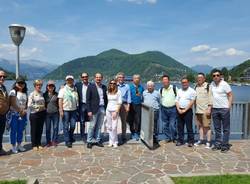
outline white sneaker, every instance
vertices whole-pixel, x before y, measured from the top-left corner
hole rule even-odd
[[[206,147],[204,148],[211,149],[211,144],[212,143],[208,142],[207,141],[206,146]]]
[[[14,152],[14,154],[18,153],[18,151],[16,147],[17,146],[13,146],[11,150],[13,154]]]
[[[17,148],[18,151],[23,152],[27,150],[22,146],[22,145],[18,145]]]
[[[203,144],[204,143],[200,140],[198,141],[193,145],[198,146],[199,146]]]
[[[118,146],[117,142],[116,144],[113,145],[115,149],[116,148],[118,147]]]
[[[109,142],[108,147],[112,147],[112,144],[110,143]]]

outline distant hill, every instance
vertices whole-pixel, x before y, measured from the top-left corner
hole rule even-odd
[[[233,80],[243,76],[246,69],[250,69],[250,59],[234,67],[229,71],[231,76],[232,76],[232,78]]]
[[[197,72],[201,72],[206,74],[210,73],[210,71],[214,68],[212,66],[208,65],[196,65],[192,67],[191,68],[191,69]]]
[[[71,74],[77,77],[84,71],[88,72],[91,77],[97,72],[101,72],[105,77],[110,78],[116,75],[119,71],[123,71],[127,75],[132,75],[137,73],[141,75],[143,79],[147,80],[150,79],[159,79],[159,76],[166,72],[173,79],[178,79],[185,74],[194,73],[193,70],[161,52],[157,51],[150,51],[139,54],[130,54],[114,49],[110,49],[112,50],[105,51],[95,56],[91,56],[79,58],[65,63],[47,75],[46,74],[45,78],[49,79],[64,79],[65,75]]]
[[[0,71],[1,70],[5,72],[7,77],[6,80],[15,80],[16,78],[16,77],[15,73],[11,72],[8,71],[0,67]]]
[[[47,63],[42,61],[36,60],[20,60],[20,74],[24,76],[27,76],[28,79],[32,79],[41,78],[59,66],[56,65]],[[16,68],[16,61],[4,59],[0,58],[0,67],[1,67],[8,70],[8,71],[15,72]]]

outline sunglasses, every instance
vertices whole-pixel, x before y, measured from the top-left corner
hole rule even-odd
[[[23,82],[18,82],[18,84],[22,85],[26,84]]]
[[[219,77],[220,75],[221,74],[217,74],[213,75],[213,77]]]
[[[111,82],[110,85],[115,85],[117,83]]]
[[[88,76],[81,76],[81,78],[88,78]]]
[[[51,84],[49,85],[47,86],[49,87],[56,87],[52,84]]]
[[[4,78],[5,80],[6,76],[5,75],[1,75],[0,78]]]

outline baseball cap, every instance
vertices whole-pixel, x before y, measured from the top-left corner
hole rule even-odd
[[[66,80],[70,79],[74,80],[74,77],[71,75],[67,75],[65,79]]]

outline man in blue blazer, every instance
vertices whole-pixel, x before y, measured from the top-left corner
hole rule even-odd
[[[95,81],[93,84],[89,84],[87,91],[86,97],[86,101],[88,116],[90,120],[88,131],[87,142],[87,148],[91,149],[93,145],[96,145],[100,147],[104,147],[101,141],[101,128],[103,123],[105,112],[107,105],[107,87],[101,83],[103,78],[102,74],[100,73],[96,73],[95,76]]]
[[[86,138],[84,132],[85,134],[85,124],[88,120],[87,108],[86,101],[86,97],[87,89],[89,85],[88,77],[88,73],[84,72],[83,72],[80,77],[81,77],[81,81],[77,82],[75,85],[76,89],[77,87],[77,91],[79,98],[79,110],[78,108],[80,123],[80,130],[81,136],[84,140],[84,142]]]

